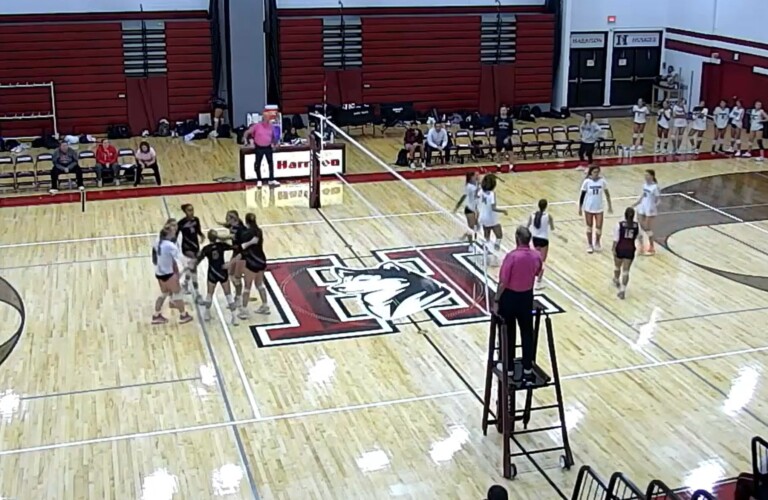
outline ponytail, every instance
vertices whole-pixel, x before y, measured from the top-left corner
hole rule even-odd
[[[541,199],[538,204],[539,210],[535,213],[533,222],[533,226],[537,229],[541,229],[541,223],[543,215],[547,207],[548,203],[546,199]]]

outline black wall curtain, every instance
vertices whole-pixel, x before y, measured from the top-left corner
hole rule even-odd
[[[217,95],[221,95],[222,75],[223,55],[223,49],[221,41],[221,31],[220,0],[210,0],[209,7],[209,18],[211,25],[212,51],[213,61],[213,79],[214,83],[213,88]]]
[[[265,6],[265,15],[264,32],[267,57],[267,102],[271,104],[277,104],[281,102],[280,97],[280,71],[279,48],[279,26],[276,0],[264,0]]]
[[[563,36],[562,17],[562,4],[563,0],[546,0],[545,6],[548,12],[554,13],[555,27],[555,35],[553,57],[553,74],[555,78],[558,74],[559,64],[563,56],[562,51],[562,40]],[[567,105],[567,103],[563,103],[563,107]]]

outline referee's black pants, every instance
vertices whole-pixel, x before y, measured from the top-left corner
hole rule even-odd
[[[522,361],[524,370],[532,370],[536,349],[533,325],[534,289],[522,292],[518,292],[505,289],[500,297],[498,309],[498,314],[504,319],[507,329],[508,336],[507,347],[510,366],[515,356],[515,337],[516,325],[519,326],[522,349]]]

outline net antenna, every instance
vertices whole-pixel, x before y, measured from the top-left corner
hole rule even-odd
[[[326,116],[314,113],[311,115],[321,123],[325,123],[330,130],[359,149],[397,179],[403,181],[408,188],[412,190],[436,209],[437,213],[445,215],[448,219],[453,221],[465,234],[467,229],[464,221],[459,217],[435,202],[404,177],[384,162],[335,124]],[[480,304],[472,297],[443,270],[441,266],[424,253],[417,245],[409,245],[403,249],[413,250],[426,262],[431,262],[435,270],[467,303],[468,307],[475,307],[488,316],[491,316],[490,297],[492,281],[489,277],[488,272],[489,257],[488,252],[481,252],[482,264],[484,303]],[[337,173],[336,177],[356,196],[379,218],[385,219],[389,217],[383,213],[347,181],[342,175]],[[400,229],[395,226],[390,226],[398,235],[401,241],[407,242],[411,239]],[[473,239],[480,236],[473,230]]]

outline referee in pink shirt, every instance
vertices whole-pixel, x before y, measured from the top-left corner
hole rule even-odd
[[[523,382],[530,382],[534,381],[533,365],[536,349],[533,327],[534,287],[536,279],[543,265],[539,252],[530,246],[532,236],[528,228],[521,226],[514,233],[517,247],[506,255],[501,266],[499,277],[499,283],[495,299],[498,315],[504,319],[508,333],[508,355],[511,364],[515,356],[515,345],[511,341],[515,332],[516,324],[519,326],[523,353],[522,361],[523,367]]]
[[[252,140],[255,151],[255,171],[258,179],[257,186],[261,187],[262,183],[261,165],[264,158],[267,160],[269,175],[269,186],[280,186],[274,177],[274,172],[273,149],[276,143],[274,126],[262,116],[261,122],[253,123],[246,131],[243,138],[245,144]]]

